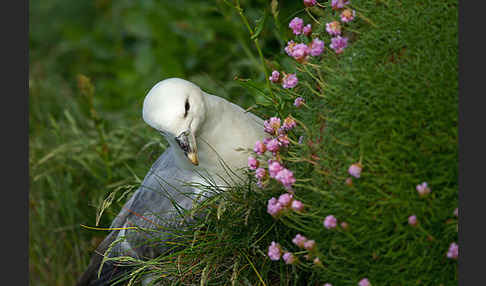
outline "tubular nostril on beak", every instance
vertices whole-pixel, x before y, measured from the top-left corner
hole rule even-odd
[[[176,142],[189,160],[192,164],[197,165],[199,164],[197,154],[197,148],[195,140],[195,138],[192,133],[188,130],[187,130],[183,132],[178,136],[174,138]]]
[[[187,131],[185,131],[175,138],[176,141],[180,147],[186,154],[190,151],[190,147],[189,143],[188,136],[189,135]]]

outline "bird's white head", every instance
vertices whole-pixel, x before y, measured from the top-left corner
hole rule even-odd
[[[170,78],[159,82],[149,91],[144,100],[143,107],[143,120],[149,125],[163,134],[169,142],[175,142],[193,164],[198,166],[197,146],[195,138],[200,127],[203,123],[205,119],[206,109],[202,90],[196,85],[188,81],[177,78]]]

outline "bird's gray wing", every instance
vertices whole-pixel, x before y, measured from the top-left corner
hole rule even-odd
[[[124,228],[118,233],[117,238],[125,237],[125,240],[113,249],[113,255],[147,256],[153,257],[159,253],[146,253],[146,251],[152,251],[158,249],[154,247],[147,248],[143,246],[153,238],[162,239],[166,233],[167,228],[173,228],[184,221],[181,216],[183,210],[191,208],[193,201],[195,188],[188,183],[197,180],[198,176],[196,173],[179,168],[175,165],[172,150],[170,147],[156,162],[146,176],[142,184],[123,209],[119,218],[115,220],[113,227],[119,227]],[[131,229],[135,227],[140,229]]]
[[[166,248],[160,244],[156,246],[149,244],[156,237],[159,241],[165,238],[169,239],[173,234],[166,232],[168,228],[172,229],[184,221],[177,209],[189,209],[192,205],[193,200],[194,188],[186,183],[196,179],[198,175],[191,171],[180,169],[175,165],[172,147],[170,147],[158,158],[145,177],[141,185],[124,206],[111,225],[114,230],[101,242],[91,260],[87,270],[79,280],[77,285],[102,285],[97,277],[97,273],[105,252],[111,247],[108,256],[113,257],[126,255],[138,258],[154,257],[163,252]],[[106,268],[114,268],[108,264]],[[112,245],[117,240],[121,242]]]

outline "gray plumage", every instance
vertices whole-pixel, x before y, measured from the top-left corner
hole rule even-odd
[[[80,279],[77,285],[107,285],[109,278],[113,278],[116,271],[111,274],[108,270],[105,277],[97,278],[100,264],[106,251],[113,242],[120,239],[120,243],[114,244],[108,255],[109,257],[126,256],[142,259],[153,258],[161,254],[166,248],[161,244],[155,248],[146,246],[154,237],[147,233],[141,234],[140,230],[130,228],[137,227],[143,229],[161,229],[160,232],[155,232],[158,240],[163,240],[164,228],[180,224],[182,220],[173,202],[177,202],[182,208],[189,209],[192,205],[194,194],[193,187],[184,183],[194,179],[194,172],[178,168],[174,163],[173,150],[170,146],[155,162],[139,187],[115,218],[110,227],[114,229],[124,228],[128,230],[113,230],[100,244],[91,259],[88,269]],[[111,264],[107,264],[108,269],[113,268]]]

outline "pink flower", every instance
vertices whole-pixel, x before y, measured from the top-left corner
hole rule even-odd
[[[296,76],[296,74],[288,74],[284,77],[282,86],[286,89],[295,87],[298,83],[298,79]]]
[[[430,193],[431,191],[427,184],[427,182],[423,182],[423,183],[416,186],[416,189],[419,194],[419,196],[424,196]]]
[[[274,83],[278,82],[279,80],[280,73],[278,71],[274,70],[269,78],[269,80],[273,82]]]
[[[319,56],[324,50],[324,42],[322,41],[317,38],[315,38],[311,43],[310,50],[310,54],[313,56]]]
[[[278,139],[274,138],[268,142],[266,146],[267,150],[268,150],[274,153],[278,151],[280,147],[280,141],[279,143]]]
[[[458,257],[458,247],[457,243],[453,242],[450,245],[447,253],[447,257],[451,259],[457,259]]]
[[[297,200],[293,200],[291,204],[291,209],[297,212],[299,212],[303,211],[304,207],[303,203],[302,202]]]
[[[297,97],[294,102],[294,106],[299,107],[304,103],[304,99],[301,97]]]
[[[268,168],[270,177],[275,178],[275,177],[278,173],[279,172],[285,168],[277,161],[273,160],[269,160],[268,163]]]
[[[303,21],[301,18],[295,17],[295,18],[291,20],[288,27],[292,29],[294,34],[296,35],[300,35],[302,33],[303,25],[304,22]]]
[[[282,127],[285,131],[289,131],[290,130],[296,126],[296,122],[292,117],[288,117],[286,118],[285,118],[284,122],[282,126]]]
[[[260,180],[264,179],[266,177],[266,173],[267,174],[265,169],[263,168],[259,168],[257,169],[256,169],[255,173],[255,177]]]
[[[458,208],[456,208],[453,213],[457,218],[458,216]]]
[[[361,170],[362,172],[362,167],[360,163],[355,163],[350,166],[348,170],[348,173],[356,178],[360,178]]]
[[[266,152],[266,147],[264,143],[260,141],[256,141],[254,149],[254,153],[255,152],[260,155],[261,155]]]
[[[337,219],[332,215],[327,215],[323,223],[325,228],[329,229],[334,228],[337,226]]]
[[[293,254],[289,252],[285,252],[283,256],[283,260],[284,260],[286,264],[292,264],[294,263],[296,259],[294,255]]]
[[[317,265],[320,265],[321,263],[320,259],[318,258],[320,257],[316,257],[315,259],[314,257],[313,263]]]
[[[259,165],[259,161],[253,157],[249,156],[251,157],[248,157],[248,165],[251,170],[255,170],[257,169]]]
[[[296,180],[293,175],[293,172],[289,170],[284,168],[276,174],[275,179],[279,181],[283,184],[286,189],[290,189],[293,184],[294,184]]]
[[[336,54],[339,54],[343,52],[343,51],[347,46],[347,44],[348,38],[339,36],[337,36],[333,38],[332,37],[330,47],[334,50]]]
[[[309,36],[312,32],[312,28],[311,24],[307,24],[307,25],[303,27],[303,34],[307,36]]]
[[[332,0],[331,4],[332,8],[333,9],[335,10],[343,8],[345,4],[346,5],[349,4],[349,1],[341,0]]]
[[[285,194],[280,195],[278,201],[280,203],[285,207],[288,207],[291,203],[293,198],[292,194],[287,193],[283,193]]]
[[[363,278],[363,279],[359,281],[358,285],[361,286],[371,286],[371,284],[367,278]]]
[[[316,5],[317,3],[317,1],[315,0],[305,0],[303,1],[305,6],[307,7],[311,7]]]
[[[268,213],[274,217],[278,216],[283,210],[283,206],[278,202],[276,198],[272,197],[269,201],[268,199],[267,209],[267,213]]]
[[[417,219],[416,215],[413,215],[408,218],[408,223],[413,226],[416,226],[418,222]]]
[[[340,17],[342,22],[347,23],[351,22],[355,17],[355,10],[347,9],[346,9],[341,13]]]
[[[332,286],[332,284],[328,283],[326,283],[322,286]]]
[[[304,248],[309,251],[312,251],[314,249],[315,245],[315,241],[313,240],[307,240],[304,244]]]
[[[291,55],[295,60],[300,61],[304,60],[308,55],[310,52],[309,48],[306,44],[300,43],[294,46],[292,50]]]
[[[343,222],[340,224],[342,229],[345,230],[346,230],[350,227],[349,226],[347,222]]]
[[[281,145],[282,146],[287,148],[290,143],[289,139],[287,135],[288,134],[282,134],[277,137],[277,138]]]
[[[278,261],[280,259],[281,255],[281,248],[279,244],[272,241],[271,244],[268,249],[268,255],[270,259],[274,261]]]
[[[332,21],[334,22],[326,23],[326,31],[332,36],[336,36],[341,34],[341,26],[339,22],[337,21]]]
[[[272,135],[275,135],[277,131],[280,127],[281,122],[280,118],[276,117],[272,117],[268,120],[265,120],[264,123],[264,131]],[[268,143],[268,142],[264,142],[266,146]]]
[[[301,248],[304,248],[304,245],[307,240],[307,238],[306,237],[301,235],[302,234],[297,234],[292,240],[292,242],[296,245]]]
[[[294,47],[297,44],[292,40],[288,42],[286,47],[284,49],[286,53],[290,56],[292,56]]]

